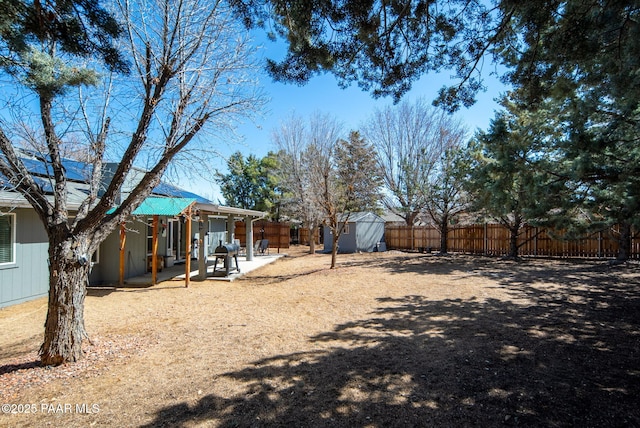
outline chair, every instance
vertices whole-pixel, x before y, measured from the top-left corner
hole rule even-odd
[[[264,239],[257,242],[259,242],[259,253],[263,255],[266,253],[267,254],[269,254],[269,243],[268,239]]]
[[[241,246],[240,240],[238,239],[234,239],[234,244],[235,244],[239,247],[238,251],[238,255],[241,256],[246,256],[246,248]]]
[[[260,249],[261,241],[262,240],[257,240],[254,245],[253,249],[253,253],[256,254],[258,254]]]

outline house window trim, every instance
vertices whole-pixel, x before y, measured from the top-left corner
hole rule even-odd
[[[0,268],[9,267],[13,266],[17,264],[17,245],[16,241],[17,217],[15,213],[4,213],[0,215],[3,217],[8,216],[12,218],[10,222],[11,226],[11,252],[12,260],[8,262],[0,262]]]

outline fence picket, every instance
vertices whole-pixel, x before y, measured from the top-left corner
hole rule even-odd
[[[519,249],[519,254],[523,256],[609,258],[617,256],[619,244],[611,235],[617,233],[617,229],[613,227],[611,233],[601,232],[596,232],[578,239],[560,239],[562,232],[553,233],[531,226],[525,226],[519,235],[518,244],[522,244]],[[449,251],[472,254],[482,254],[500,256],[508,254],[509,248],[509,229],[499,224],[475,224],[471,225],[455,226],[450,229],[447,242]],[[439,234],[436,228],[428,226],[411,226],[387,225],[385,229],[385,238],[388,249],[407,250],[417,249],[421,250],[430,248],[436,250],[440,249],[440,241]],[[640,259],[640,234],[635,232],[632,237],[630,258]]]

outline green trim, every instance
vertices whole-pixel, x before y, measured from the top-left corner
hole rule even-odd
[[[154,215],[169,216],[171,217],[180,215],[190,206],[196,202],[196,198],[171,198],[149,197],[142,202],[139,207],[132,212],[132,215],[137,216],[147,216]],[[109,213],[113,212],[113,208]]]

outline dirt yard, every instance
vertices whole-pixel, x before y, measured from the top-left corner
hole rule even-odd
[[[195,282],[186,290],[180,282],[165,282],[151,288],[91,289],[86,301],[86,325],[94,344],[86,344],[87,356],[81,363],[50,368],[36,366],[46,308],[44,299],[0,310],[0,426],[130,427],[263,426],[311,427],[520,426],[640,427],[640,265],[636,263],[612,267],[603,262],[528,260],[517,263],[490,258],[391,252],[338,256],[339,269],[329,270],[329,255],[302,255],[301,248],[293,248],[291,254],[232,283]]]

